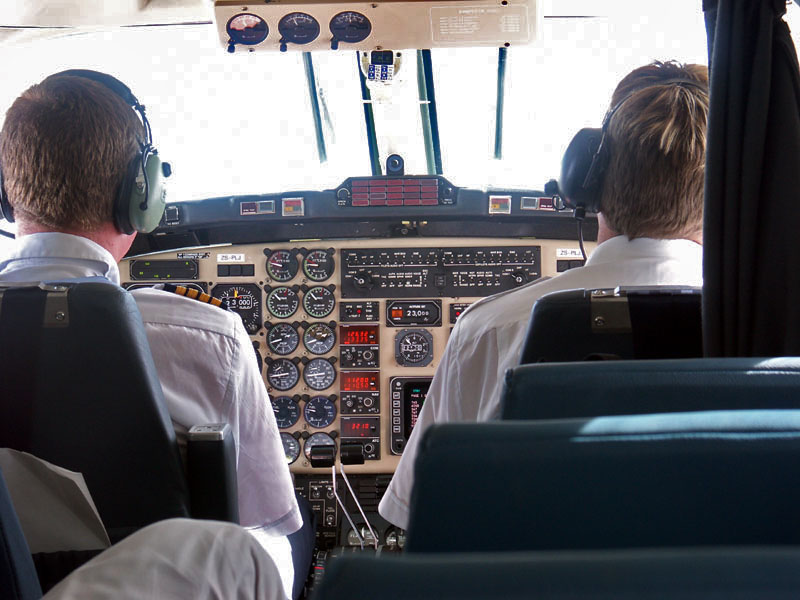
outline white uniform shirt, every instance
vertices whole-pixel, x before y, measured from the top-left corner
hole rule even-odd
[[[641,238],[629,241],[626,236],[618,236],[598,245],[584,267],[570,270],[554,278],[495,295],[474,304],[459,317],[436,372],[419,416],[390,485],[379,506],[379,513],[390,522],[404,528],[408,526],[409,504],[413,483],[413,469],[420,437],[431,424],[464,421],[486,421],[498,418],[505,371],[518,365],[533,304],[541,296],[554,291],[641,285],[671,285],[702,286],[702,246],[687,240],[660,240]]]
[[[271,535],[282,536],[298,530],[302,523],[287,462],[267,392],[257,366],[251,341],[238,315],[204,303],[161,290],[141,289],[132,292],[139,308],[170,416],[180,445],[185,446],[187,429],[196,424],[226,422],[230,424],[237,444],[237,469],[240,521],[243,526],[259,528]],[[59,233],[36,233],[19,238],[12,253],[0,261],[0,282],[28,282],[102,276],[117,284],[120,280],[117,264],[107,250],[87,238]]]

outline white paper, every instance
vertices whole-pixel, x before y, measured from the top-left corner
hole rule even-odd
[[[25,537],[32,553],[68,550],[88,550],[109,548],[109,539],[82,475],[54,465],[29,454],[6,448],[0,448],[0,466]]]

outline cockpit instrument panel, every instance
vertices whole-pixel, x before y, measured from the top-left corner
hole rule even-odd
[[[532,238],[411,236],[392,238],[327,239],[215,246],[160,252],[123,261],[121,268],[125,286],[134,289],[170,282],[194,287],[224,300],[229,309],[237,313],[250,336],[292,472],[319,475],[326,469],[311,466],[311,448],[315,445],[326,447],[318,452],[361,457],[364,463],[346,467],[355,474],[383,474],[393,472],[421,408],[431,380],[455,323],[471,305],[487,296],[557,274],[559,257],[574,255],[578,245],[576,241]]]

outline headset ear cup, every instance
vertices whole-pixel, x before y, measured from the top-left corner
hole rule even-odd
[[[605,170],[603,146],[603,130],[598,128],[583,128],[573,138],[563,156],[559,187],[567,207],[574,209],[578,206],[582,206],[588,211],[597,213],[602,186],[602,176]]]
[[[9,202],[4,185],[4,180],[2,174],[2,169],[0,169],[0,220],[4,219],[11,223],[15,221],[12,207]]]
[[[155,229],[159,224],[166,208],[166,191],[164,179],[168,175],[160,158],[155,151],[146,150],[145,155],[144,177],[147,183],[144,189],[140,191],[139,186],[134,186],[131,193],[130,208],[130,222],[133,229],[138,232],[149,233]]]
[[[135,189],[136,179],[140,170],[142,157],[138,152],[129,164],[124,178],[120,185],[118,192],[115,199],[113,210],[113,214],[114,224],[119,232],[130,235],[135,232],[131,220],[131,209],[133,193]]]

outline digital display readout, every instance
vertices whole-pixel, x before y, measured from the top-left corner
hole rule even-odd
[[[344,438],[372,438],[378,436],[378,419],[374,417],[371,418],[367,417],[358,418],[354,417],[343,417],[341,421],[341,436]]]
[[[379,326],[375,325],[340,325],[340,345],[365,345],[378,343],[378,336]]]
[[[342,392],[357,391],[379,391],[379,374],[375,371],[342,371],[340,374],[340,388]]]
[[[409,382],[404,385],[403,393],[404,429],[404,434],[407,440],[409,438],[418,418],[430,386],[430,381],[419,381],[417,382]]]
[[[421,301],[422,302],[395,300],[387,302],[387,325],[392,326],[437,326],[441,325],[441,300]]]

